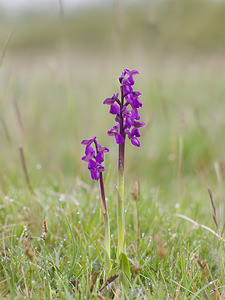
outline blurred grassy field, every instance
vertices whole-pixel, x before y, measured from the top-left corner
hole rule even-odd
[[[63,30],[63,38],[67,40],[69,44],[73,49],[90,52],[107,52],[115,48],[124,49],[125,52],[138,46],[142,49],[164,53],[166,55],[170,52],[178,51],[200,53],[198,54],[213,53],[223,51],[225,46],[225,41],[223,31],[225,24],[224,16],[225,12],[225,3],[222,1],[198,0],[169,0],[167,1],[140,1],[140,4],[132,5],[115,5],[106,2],[101,5],[81,8],[70,12],[60,15],[58,2],[48,10],[38,11],[28,11],[10,18],[0,11],[1,16],[0,39],[0,43],[3,44],[7,36],[7,32],[11,29],[15,28],[16,33],[10,44],[10,50],[18,51],[31,50],[41,52],[55,49],[61,46],[60,34]],[[114,42],[116,38],[120,38],[119,44]]]
[[[126,181],[127,199],[135,181],[140,180],[142,197],[141,210],[141,230],[143,234],[142,246],[144,251],[147,241],[146,236],[158,234],[165,240],[169,237],[168,228],[180,233],[178,249],[183,237],[188,244],[190,238],[190,253],[198,244],[199,254],[209,263],[213,261],[209,268],[212,273],[215,268],[219,268],[220,262],[214,259],[219,246],[215,239],[211,249],[209,241],[201,241],[201,233],[193,234],[196,242],[192,245],[188,224],[168,219],[166,213],[180,212],[209,226],[214,228],[207,186],[212,188],[218,213],[219,226],[222,231],[224,223],[223,217],[225,144],[224,133],[225,97],[225,61],[223,53],[225,49],[224,27],[225,3],[205,1],[171,1],[155,5],[148,4],[123,8],[119,13],[111,8],[91,9],[71,13],[62,19],[49,12],[26,14],[12,18],[2,15],[0,19],[0,39],[1,51],[9,35],[13,31],[0,72],[0,139],[1,145],[0,158],[1,222],[11,224],[21,221],[29,224],[31,232],[35,233],[46,215],[50,224],[53,238],[49,240],[50,249],[56,240],[57,217],[63,224],[63,218],[57,208],[62,205],[70,221],[75,223],[78,229],[86,226],[85,219],[90,210],[97,210],[98,204],[93,199],[97,193],[97,186],[90,183],[89,173],[81,158],[84,149],[80,144],[81,140],[97,135],[101,144],[111,148],[106,158],[106,182],[110,200],[114,197],[114,186],[116,182],[117,148],[114,142],[105,132],[114,125],[114,121],[103,101],[118,91],[118,78],[124,68],[138,69],[140,74],[136,79],[135,87],[142,92],[143,106],[140,117],[148,124],[142,129],[141,148],[137,149],[127,142],[126,147]],[[30,202],[18,150],[19,145],[23,146],[27,166],[32,186],[39,194],[39,204]],[[128,201],[126,205],[129,227],[133,233],[133,205]],[[56,193],[68,195],[68,202],[61,204]],[[90,184],[94,191],[94,195],[88,195],[84,183]],[[89,221],[92,225],[98,217],[97,212]],[[22,228],[19,223],[16,234],[22,234]],[[14,199],[14,209],[8,201],[9,197]],[[4,234],[10,240],[11,231]],[[86,232],[91,235],[91,224]],[[65,223],[60,230],[67,231]],[[111,219],[115,212],[112,204]],[[91,239],[98,238],[95,231]],[[15,221],[17,210],[20,218]],[[81,215],[74,217],[78,209]],[[166,270],[167,262],[161,263]],[[159,263],[152,259],[151,265]],[[151,251],[155,251],[156,241]],[[146,277],[149,271],[144,268]],[[128,238],[135,239],[128,233]],[[79,218],[81,225],[77,224]]]

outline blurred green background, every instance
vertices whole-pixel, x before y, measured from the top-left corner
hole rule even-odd
[[[17,146],[22,143],[32,184],[36,188],[52,185],[56,191],[74,185],[76,178],[80,178],[86,182],[91,182],[86,166],[80,159],[84,150],[80,143],[82,139],[97,135],[100,143],[110,148],[110,153],[106,159],[106,165],[111,177],[116,177],[117,148],[113,139],[107,136],[106,132],[114,125],[114,119],[108,112],[108,107],[102,105],[103,100],[119,90],[118,78],[124,68],[139,70],[140,74],[136,79],[135,89],[142,92],[143,107],[141,111],[142,120],[148,125],[142,129],[141,149],[134,148],[128,141],[126,147],[126,172],[131,184],[139,178],[149,189],[159,187],[164,192],[170,192],[171,199],[177,196],[177,186],[182,185],[182,195],[187,196],[200,187],[205,190],[207,184],[216,185],[215,163],[224,175],[224,165],[225,65],[224,55],[225,45],[225,1],[189,0],[164,0],[159,1],[143,1],[131,4],[122,1],[102,2],[98,5],[89,5],[66,11],[62,3],[56,1],[54,7],[41,10],[31,10],[10,14],[0,11],[0,44],[2,56],[6,50],[0,72],[0,138],[1,142],[0,161],[0,182],[2,190],[6,191],[11,184],[22,187],[24,180]]]

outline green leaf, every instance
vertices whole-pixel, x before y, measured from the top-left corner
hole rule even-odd
[[[73,257],[70,268],[69,278],[70,277],[74,274],[73,273],[75,268],[76,262],[76,253],[75,240],[72,229],[68,220],[66,216],[65,216],[69,229],[71,236],[72,241]]]
[[[112,266],[111,261],[109,257],[108,253],[104,247],[103,248],[105,259],[105,263],[104,267],[106,278],[108,278],[108,276],[109,276],[112,269]]]
[[[119,257],[120,265],[120,271],[121,271],[120,275],[120,279],[124,288],[126,289],[130,288],[131,284],[131,277],[129,261],[125,253],[121,253]]]
[[[123,271],[126,276],[129,280],[129,281],[131,280],[131,276],[130,269],[129,261],[125,253],[121,253],[119,258],[120,262],[120,270]]]

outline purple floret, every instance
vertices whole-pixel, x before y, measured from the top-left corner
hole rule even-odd
[[[110,108],[110,114],[114,114],[115,115],[120,114],[120,109],[116,104],[112,104]]]
[[[119,124],[117,124],[117,125],[112,128],[112,129],[108,131],[108,135],[111,136],[115,136],[116,140],[117,145],[118,144],[120,144],[124,143],[124,139],[120,133],[119,132]]]

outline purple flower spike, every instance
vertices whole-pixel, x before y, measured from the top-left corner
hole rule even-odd
[[[106,98],[103,104],[110,105],[110,114],[116,115],[115,120],[118,124],[108,131],[108,136],[115,136],[116,143],[120,145],[125,143],[126,134],[131,141],[134,146],[140,147],[140,143],[138,139],[140,137],[140,133],[138,129],[144,126],[145,124],[144,122],[140,122],[140,117],[138,109],[142,107],[142,103],[139,98],[142,94],[138,91],[133,91],[133,86],[135,82],[133,77],[140,73],[136,70],[124,69],[121,76],[119,77],[121,96],[119,100],[119,94],[115,95],[115,93],[112,98]],[[120,153],[121,153],[125,150],[121,150]],[[121,158],[120,161],[124,161]]]
[[[109,151],[110,150],[106,147],[104,147],[97,143],[96,137],[92,138],[94,139],[87,140],[83,140],[81,143],[81,144],[86,145],[85,152],[85,156],[83,157],[82,158],[83,161],[88,162],[88,168],[91,174],[91,178],[98,181],[100,177],[100,173],[104,172],[105,168],[101,165],[104,161],[104,153],[108,153]],[[93,143],[95,144],[96,152],[91,145]]]

